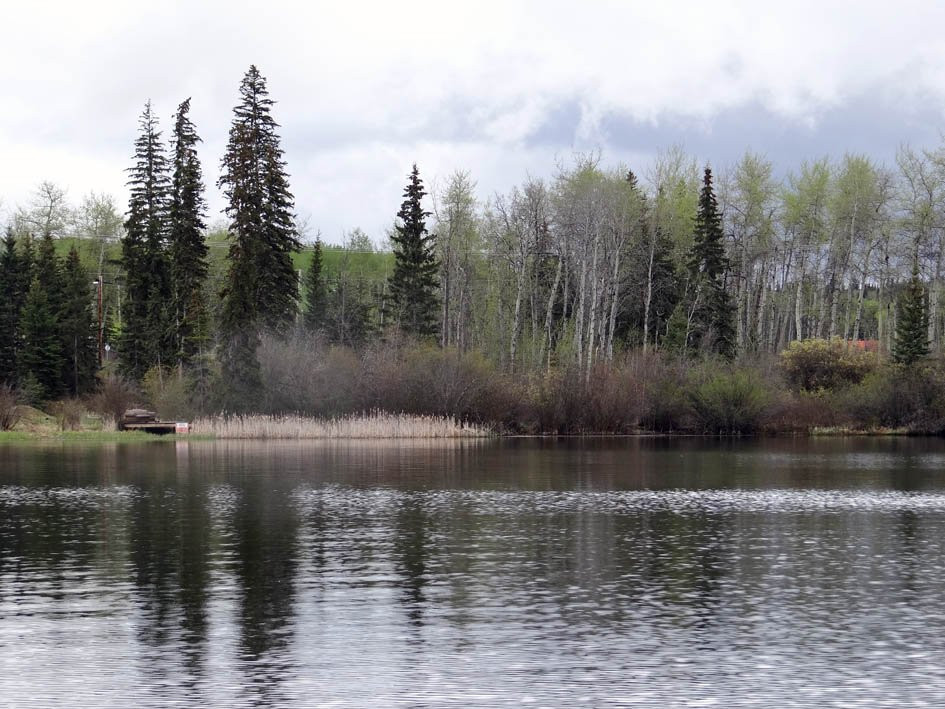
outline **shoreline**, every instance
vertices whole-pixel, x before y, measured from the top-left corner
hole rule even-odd
[[[345,435],[323,436],[220,436],[209,433],[167,434],[160,435],[136,431],[0,431],[0,444],[39,442],[74,443],[144,443],[177,442],[256,441],[371,441],[443,441],[441,442],[534,439],[638,439],[643,438],[732,440],[737,439],[800,438],[939,438],[939,434],[919,433],[898,429],[859,430],[855,429],[814,429],[807,432],[764,432],[745,434],[708,434],[685,432],[661,432],[643,431],[631,433],[592,432],[576,434],[520,434],[494,433],[476,436],[421,436],[411,435],[371,436]]]

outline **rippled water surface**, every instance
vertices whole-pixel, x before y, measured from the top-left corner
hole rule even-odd
[[[599,441],[499,441],[464,443],[174,443],[0,446],[0,706],[182,706],[259,707],[366,706],[900,707],[945,705],[945,441],[911,439],[712,441],[692,439],[622,439]]]

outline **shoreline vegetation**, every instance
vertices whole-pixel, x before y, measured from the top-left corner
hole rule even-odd
[[[192,424],[193,432],[198,435],[208,435],[216,439],[414,439],[483,438],[494,435],[487,427],[461,422],[451,417],[442,416],[393,414],[382,412],[373,412],[365,415],[349,415],[336,418],[322,419],[297,415],[283,416],[275,415],[225,416],[198,418]]]
[[[260,345],[263,387],[258,410],[252,413],[224,413],[201,397],[200,381],[174,370],[153,371],[139,384],[115,375],[103,376],[94,395],[39,404],[46,410],[20,404],[15,389],[0,387],[0,429],[13,430],[12,436],[133,440],[114,430],[114,423],[127,409],[143,407],[155,411],[162,421],[191,421],[192,436],[227,439],[419,439],[530,436],[709,435],[940,435],[945,433],[945,360],[930,356],[907,367],[838,339],[795,342],[777,358],[758,356],[731,361],[709,358],[697,360],[656,351],[633,350],[615,355],[613,362],[596,363],[589,372],[560,367],[512,373],[477,354],[402,338],[360,350],[332,345],[320,338],[301,331],[291,338],[264,337]]]
[[[299,220],[265,77],[252,65],[241,80],[218,184],[225,198],[226,225],[211,228],[190,98],[180,103],[167,141],[149,101],[142,112],[129,175],[129,203],[123,219],[113,199],[92,196],[74,211],[61,188],[44,181],[31,203],[16,209],[0,248],[0,430],[110,436],[109,425],[130,408],[145,407],[166,421],[192,421],[209,436],[243,438],[416,438],[549,435],[945,434],[945,243],[932,227],[945,193],[945,147],[932,151],[899,150],[896,172],[855,154],[803,164],[779,182],[772,163],[753,153],[717,174],[676,147],[660,155],[645,176],[591,153],[559,165],[552,179],[532,179],[482,202],[472,176],[459,170],[429,193],[414,163],[383,253],[360,228],[345,234],[341,250],[303,242],[306,225]],[[24,424],[15,426],[22,405],[32,406]],[[932,184],[927,199],[913,188]]]

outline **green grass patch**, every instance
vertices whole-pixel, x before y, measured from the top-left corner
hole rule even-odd
[[[51,431],[38,432],[22,431],[5,431],[0,433],[0,443],[41,442],[117,442],[128,443],[137,442],[141,443],[179,441],[203,441],[214,440],[214,436],[207,434],[175,434],[159,435],[151,434],[140,431]]]

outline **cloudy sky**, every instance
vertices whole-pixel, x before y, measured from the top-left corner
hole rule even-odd
[[[453,169],[470,170],[484,199],[530,175],[548,176],[575,151],[602,149],[605,161],[627,163],[642,172],[658,150],[679,143],[701,160],[723,167],[749,148],[767,155],[784,171],[818,155],[860,151],[891,164],[899,143],[937,147],[945,122],[945,4],[935,0],[770,2],[754,0],[679,1],[495,2],[233,2],[59,2],[36,1],[3,7],[0,41],[0,195],[7,213],[42,179],[60,183],[76,201],[89,190],[110,192],[125,203],[124,182],[140,111],[150,97],[167,133],[179,101],[192,96],[192,116],[200,132],[212,219],[219,218],[222,201],[214,184],[240,79],[251,62],[268,78],[299,212],[329,241],[338,242],[343,231],[359,226],[379,241],[398,207],[405,175],[415,160],[428,184],[442,183]]]

